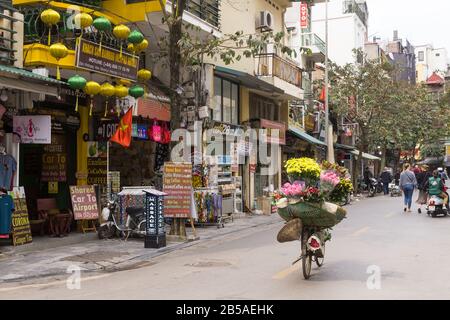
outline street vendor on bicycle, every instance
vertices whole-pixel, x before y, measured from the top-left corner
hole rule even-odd
[[[443,199],[444,201],[444,206],[447,207],[448,203],[448,196],[446,192],[444,191],[445,186],[441,177],[440,178],[439,173],[436,169],[435,171],[434,169],[432,177],[430,177],[426,183],[426,187],[428,190],[428,196],[437,196]]]

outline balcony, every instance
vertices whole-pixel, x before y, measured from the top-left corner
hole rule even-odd
[[[325,43],[317,34],[313,33],[303,33],[301,39],[301,46],[307,48],[311,50],[311,55],[307,57],[314,62],[323,62],[325,61],[326,49],[326,45]]]
[[[256,76],[261,77],[276,77],[298,88],[302,88],[302,70],[298,66],[293,63],[286,60],[273,53],[267,54],[261,54],[256,56],[256,66],[255,70]]]
[[[219,29],[220,27],[220,15],[219,0],[187,0],[186,5],[186,10],[192,14],[215,27]]]
[[[21,36],[16,29],[21,22],[15,14],[17,11],[13,8],[6,4],[0,2],[0,64],[9,65],[14,65],[18,59],[18,55],[17,57],[19,46],[22,45],[20,40]]]
[[[353,13],[356,14],[363,24],[367,27],[368,14],[360,7],[364,5],[363,4],[359,4],[354,0],[345,0],[343,4],[343,13],[345,14],[349,14]]]

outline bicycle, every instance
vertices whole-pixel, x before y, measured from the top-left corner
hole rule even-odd
[[[323,267],[325,256],[325,242],[329,239],[325,239],[329,236],[325,234],[325,230],[321,228],[309,226],[305,226],[302,228],[301,239],[301,254],[300,258],[293,262],[293,264],[297,263],[298,261],[302,260],[302,271],[304,279],[307,280],[310,278],[311,274],[312,262],[315,262],[318,268]]]

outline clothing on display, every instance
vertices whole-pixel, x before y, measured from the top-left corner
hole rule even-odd
[[[198,214],[198,223],[217,223],[220,216],[221,216],[222,204],[222,195],[215,193],[207,191],[195,191],[194,196],[196,209]]]
[[[0,188],[3,188],[7,190],[12,190],[13,181],[15,172],[17,171],[17,163],[13,156],[12,156],[8,154],[0,154]]]
[[[13,200],[11,196],[7,194],[1,194],[0,197],[0,237],[3,238],[8,238],[9,236],[11,225],[11,221],[12,213],[15,209]]]

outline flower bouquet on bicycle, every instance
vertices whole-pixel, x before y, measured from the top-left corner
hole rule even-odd
[[[325,242],[332,238],[328,230],[340,222],[346,217],[346,210],[333,202],[339,195],[335,189],[340,185],[349,190],[348,183],[351,183],[344,168],[325,162],[320,165],[312,158],[297,158],[288,160],[285,166],[290,182],[284,184],[282,188],[275,195],[277,202],[278,213],[287,223],[280,231],[277,237],[278,242],[287,242],[301,239],[302,243],[302,256],[296,262],[303,259],[303,272],[305,279],[309,278],[311,267],[311,261],[313,258],[319,267],[323,264],[325,249]]]

